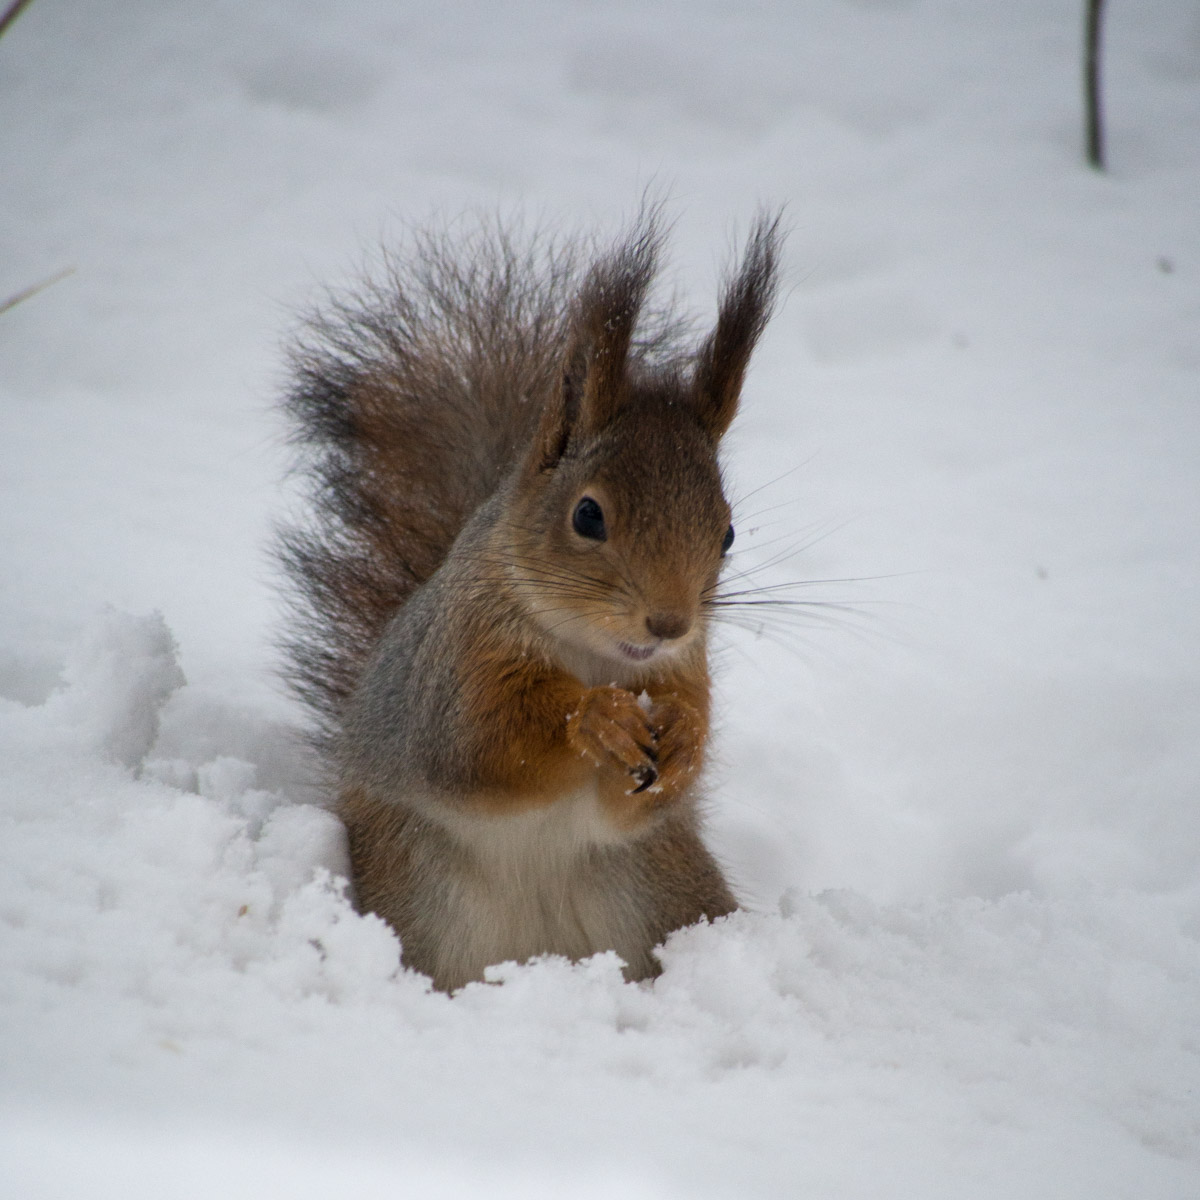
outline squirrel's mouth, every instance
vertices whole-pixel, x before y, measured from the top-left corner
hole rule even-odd
[[[635,661],[646,661],[655,654],[659,647],[657,643],[646,646],[636,645],[632,643],[622,641],[618,643],[618,648],[623,655]]]

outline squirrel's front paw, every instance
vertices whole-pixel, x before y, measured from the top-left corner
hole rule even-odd
[[[654,732],[657,757],[658,778],[650,790],[668,797],[679,795],[694,779],[702,766],[706,726],[698,710],[690,704],[674,695],[667,695],[657,699],[650,708],[649,719]]]
[[[650,719],[631,692],[615,687],[595,687],[586,692],[578,709],[567,719],[568,742],[598,765],[613,765],[625,771],[634,784],[629,790],[633,794],[651,787],[658,778],[658,752],[655,744],[656,733]]]

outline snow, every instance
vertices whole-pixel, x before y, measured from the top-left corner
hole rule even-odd
[[[818,0],[805,4],[389,4],[381,0],[54,5],[32,3],[0,43],[0,299],[71,266],[73,273],[0,317],[0,1194],[25,1197],[376,1196],[1187,1198],[1200,1194],[1200,364],[1200,21],[1182,0],[1106,5],[1109,173],[1082,166],[1078,3]],[[820,579],[795,595],[853,606],[721,633],[711,827],[747,911],[671,937],[653,986],[625,985],[615,958],[508,966],[450,999],[400,969],[393,935],[346,902],[344,844],[273,674],[279,609],[264,546],[292,501],[274,400],[293,314],[414,219],[496,206],[612,231],[648,183],[667,193],[676,224],[671,283],[708,315],[722,257],[759,201],[788,203],[788,295],[757,356],[727,462],[737,506],[734,564],[763,584]]]

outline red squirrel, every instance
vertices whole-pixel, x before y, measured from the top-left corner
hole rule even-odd
[[[386,920],[399,935],[403,962],[446,991],[483,978],[487,965],[554,953],[574,959],[614,949],[632,981],[658,973],[654,949],[673,929],[734,911],[736,900],[702,837],[697,788],[711,722],[707,633],[723,561],[735,535],[718,465],[719,444],[734,417],[749,359],[775,301],[779,218],[761,215],[722,290],[715,327],[695,345],[681,323],[646,303],[664,240],[658,213],[650,210],[610,249],[522,236],[494,221],[465,234],[418,233],[405,253],[389,259],[385,279],[315,317],[293,351],[293,383],[286,401],[312,506],[307,523],[283,531],[280,554],[291,581],[297,619],[288,642],[290,680],[318,718],[318,742],[348,835],[355,902]]]

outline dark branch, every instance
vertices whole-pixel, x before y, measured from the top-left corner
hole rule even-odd
[[[1101,103],[1100,61],[1103,0],[1087,0],[1085,40],[1085,89],[1087,160],[1092,167],[1100,171],[1105,168]]]

